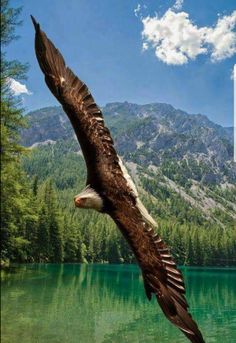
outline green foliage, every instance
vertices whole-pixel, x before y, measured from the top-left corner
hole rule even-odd
[[[12,40],[17,38],[17,36],[15,36],[15,26],[20,24],[21,23],[18,19],[19,15],[21,11],[21,8],[17,8],[17,9],[9,7],[9,1],[7,0],[1,0],[1,42],[4,46],[5,45],[9,44]]]
[[[49,178],[47,182],[43,183],[40,188],[37,197],[36,197],[38,217],[38,221],[36,224],[36,233],[34,241],[35,241],[34,247],[35,247],[31,256],[35,260],[42,262],[62,262],[64,253],[63,248],[63,240],[62,223],[62,219],[59,213],[57,200],[55,190],[52,182]],[[35,178],[32,186],[34,190],[35,184]]]
[[[7,0],[1,0],[1,42],[2,46],[1,55],[1,237],[2,259],[10,258],[12,260],[24,260],[27,254],[30,244],[27,238],[27,230],[30,224],[34,223],[37,219],[33,209],[30,188],[26,176],[22,170],[20,162],[20,156],[25,149],[18,144],[18,132],[20,128],[24,126],[23,111],[19,106],[20,102],[18,98],[14,97],[9,87],[9,78],[21,79],[25,74],[26,66],[16,61],[6,61],[4,49],[12,40],[16,38],[14,34],[15,28],[19,23],[18,18],[21,9],[16,9],[10,8]]]
[[[90,210],[79,210],[74,208],[73,197],[85,186],[86,170],[83,158],[75,152],[63,149],[63,140],[52,145],[44,146],[34,149],[31,154],[23,159],[23,167],[32,180],[32,187],[35,187],[35,178],[37,174],[37,198],[44,199],[45,181],[47,184],[52,176],[55,182],[54,194],[58,202],[58,210],[62,222],[64,258],[65,262],[90,262],[129,263],[134,262],[134,257],[128,245],[110,218]],[[234,228],[229,226],[225,229],[206,219],[200,211],[190,205],[177,193],[166,186],[163,176],[150,172],[148,177],[143,177],[140,169],[140,180],[145,191],[142,201],[160,225],[158,231],[171,248],[172,253],[179,264],[192,265],[235,265],[235,259]],[[38,245],[40,251],[46,244],[43,242]],[[39,232],[45,227],[40,222]],[[65,182],[70,179],[71,177],[72,182]],[[53,261],[51,256],[48,261]],[[42,234],[44,238],[48,235]]]
[[[236,262],[235,256],[236,246],[236,232],[235,228],[230,228],[226,230],[212,225],[211,227],[205,228],[189,224],[180,225],[180,224],[168,222],[160,220],[160,229],[157,231],[171,248],[171,252],[178,262],[180,264],[196,266],[235,266]]]
[[[42,206],[39,212],[39,216],[37,232],[36,241],[36,248],[37,250],[36,257],[39,262],[45,262],[49,261],[50,251],[50,231],[49,233],[50,228],[50,224],[48,220],[48,213],[47,209],[45,205],[42,205]]]
[[[201,212],[195,208],[191,206],[177,193],[169,188],[156,177],[158,179],[142,177],[141,176],[142,184],[146,191],[157,199],[156,204],[156,208],[152,209],[153,213],[160,218],[170,220],[171,218],[181,224],[188,222],[198,225],[203,225],[206,221],[203,216]]]

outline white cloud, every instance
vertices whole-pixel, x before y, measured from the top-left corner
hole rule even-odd
[[[154,48],[156,57],[167,64],[180,65],[186,64],[190,60],[194,60],[198,55],[210,53],[212,61],[219,61],[232,56],[236,53],[236,34],[234,30],[236,23],[236,10],[230,15],[219,18],[215,26],[211,27],[199,27],[193,23],[189,17],[189,14],[183,11],[177,13],[171,8],[169,8],[162,17],[155,16],[153,17],[148,16],[140,18],[143,24],[142,39],[143,37],[143,50],[146,50],[150,48]],[[176,9],[181,7],[184,1],[176,1],[174,7]]]
[[[27,89],[26,85],[22,84],[18,81],[16,81],[16,80],[12,78],[8,78],[8,83],[11,90],[13,94],[17,96],[23,94],[31,95],[33,93],[31,92]]]
[[[134,13],[137,18],[139,15],[139,13],[141,9],[141,5],[139,4],[138,3],[137,8],[134,9]]]
[[[231,15],[222,17],[218,19],[216,26],[213,28],[205,28],[206,34],[205,41],[212,45],[212,52],[211,56],[213,61],[221,60],[232,56],[236,51],[236,33],[233,31],[236,25],[236,10]]]
[[[176,0],[175,4],[173,5],[173,9],[179,10],[182,9],[183,4],[184,0]]]
[[[143,42],[142,49],[144,51],[148,49],[148,44],[145,42]]]
[[[236,63],[231,71],[230,79],[234,81],[235,83],[236,81]]]

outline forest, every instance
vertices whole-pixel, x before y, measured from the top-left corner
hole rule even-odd
[[[1,74],[1,224],[1,261],[20,262],[60,263],[64,262],[93,263],[135,263],[134,257],[122,236],[109,217],[87,210],[74,209],[73,198],[85,185],[86,171],[82,156],[68,150],[67,142],[62,140],[53,145],[29,150],[20,145],[19,131],[27,125],[20,99],[12,94],[8,81],[10,77],[20,81],[26,77],[27,66],[15,60],[11,61],[7,60],[4,49],[16,38],[15,30],[20,23],[19,17],[20,9],[10,8],[7,0],[1,0],[2,9],[1,32],[2,37]],[[157,231],[170,247],[172,253],[178,264],[185,265],[206,266],[236,266],[236,235],[235,224],[232,219],[226,217],[226,228],[206,220],[201,213],[182,200],[180,196],[160,185],[158,178],[154,180],[143,177],[141,179],[142,187],[145,191],[141,196],[144,203],[158,223]]]

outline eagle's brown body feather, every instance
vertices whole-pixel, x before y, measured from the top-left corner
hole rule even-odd
[[[181,274],[171,256],[168,249],[159,236],[155,234],[153,228],[145,222],[139,209],[136,204],[136,199],[124,176],[119,163],[119,159],[113,145],[113,141],[109,131],[105,126],[102,114],[95,102],[87,87],[65,64],[63,57],[53,44],[40,29],[39,24],[32,18],[36,29],[35,48],[39,64],[45,76],[45,80],[50,90],[62,105],[70,120],[79,141],[87,166],[87,182],[100,196],[103,200],[104,206],[103,211],[110,215],[116,223],[132,248],[143,275],[145,290],[148,298],[155,294],[164,313],[171,322],[181,329],[190,340],[195,343],[204,343],[203,337],[188,311],[188,306],[184,295],[185,291],[184,282]]]

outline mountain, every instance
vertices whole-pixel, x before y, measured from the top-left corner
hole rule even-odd
[[[225,128],[212,122],[205,116],[200,114],[192,115],[163,103],[156,103],[144,105],[131,104],[127,102],[121,103],[117,102],[108,104],[102,108],[106,124],[112,133],[117,151],[124,159],[130,172],[144,194],[151,196],[153,201],[166,213],[173,215],[172,203],[180,203],[186,207],[186,216],[191,216],[189,209],[195,209],[197,218],[203,217],[205,221],[213,221],[224,227],[236,219],[236,189],[235,185],[236,177],[236,168],[233,162],[233,132],[231,128]],[[63,151],[63,160],[67,160],[64,165],[72,165],[73,158],[71,153],[77,154],[81,153],[70,123],[61,107],[47,107],[27,114],[29,126],[21,132],[22,145],[33,148],[38,147],[42,153],[36,152],[31,164],[27,164],[26,171],[34,175],[43,168],[48,168],[41,159],[44,151],[50,154],[50,146],[54,146],[54,157],[58,152],[58,159],[62,158],[59,151]],[[63,174],[60,166],[50,167],[50,173],[56,175]],[[65,180],[59,182],[66,184]],[[175,214],[176,219],[179,214]]]
[[[225,128],[212,122],[204,115],[199,114],[191,115],[181,110],[176,109],[171,105],[163,103],[158,103],[143,105],[139,105],[126,102],[122,103],[117,102],[115,103],[108,103],[102,110],[107,123],[113,133],[118,133],[123,130],[132,129],[134,123],[139,123],[141,126],[146,118],[155,122],[156,129],[155,133],[173,133],[195,135],[197,130],[204,128],[208,129],[221,138],[233,142],[233,128],[229,127]],[[28,128],[22,132],[22,142],[25,146],[29,146],[37,142],[42,142],[48,139],[62,139],[70,137],[72,130],[71,126],[62,108],[58,106],[44,108],[30,112],[26,116],[28,120]]]
[[[176,109],[170,105],[160,103],[144,105],[137,105],[126,102],[122,103],[109,103],[102,109],[106,123],[115,139],[116,148],[125,159],[143,165],[156,166],[166,170],[171,167],[174,173],[182,173],[188,178],[212,184],[227,182],[236,182],[236,169],[233,160],[233,132],[229,128],[225,128],[212,122],[205,116],[200,114],[192,115]],[[70,123],[61,107],[48,107],[27,114],[29,128],[22,131],[22,145],[29,146],[70,138],[74,136]]]

